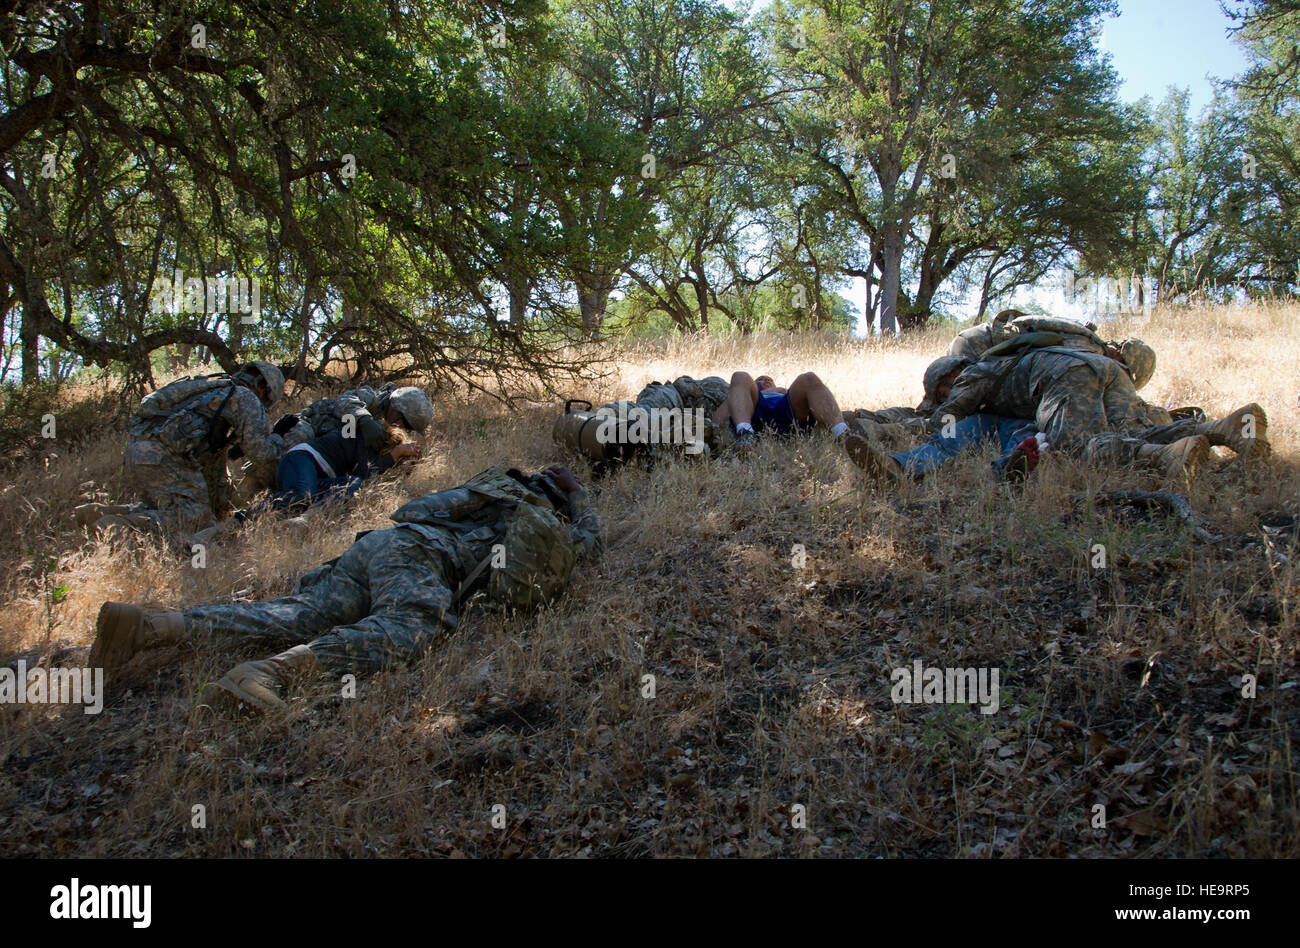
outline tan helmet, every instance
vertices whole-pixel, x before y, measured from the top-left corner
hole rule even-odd
[[[963,369],[972,364],[972,359],[959,355],[947,355],[934,360],[925,371],[923,380],[924,390],[924,399],[920,411],[932,410],[938,407],[937,391],[940,381],[955,370]]]
[[[1156,362],[1156,354],[1152,348],[1139,339],[1131,338],[1121,342],[1118,347],[1120,356],[1127,369],[1136,389],[1141,389],[1150,379],[1154,373]]]
[[[394,390],[389,397],[388,405],[402,415],[409,427],[422,434],[432,422],[434,413],[432,402],[426,393],[417,387],[405,386]]]
[[[268,362],[262,361],[252,361],[247,363],[232,377],[236,380],[242,382],[255,390],[258,382],[264,382],[269,390],[267,407],[272,406],[284,396],[285,377],[278,367]]]

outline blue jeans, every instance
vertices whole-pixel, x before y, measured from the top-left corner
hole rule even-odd
[[[351,497],[362,483],[361,478],[353,476],[327,478],[323,476],[316,461],[306,451],[292,451],[285,454],[278,466],[276,474],[277,490],[270,500],[272,508],[281,509],[296,504],[309,504],[317,501],[326,493],[337,490],[342,497]]]
[[[998,444],[1002,456],[994,463],[994,469],[1000,474],[1009,454],[1024,438],[1033,436],[1036,431],[1034,421],[1007,418],[989,414],[975,414],[956,422],[948,438],[941,433],[933,435],[922,445],[912,451],[891,455],[914,478],[919,478],[951,462],[966,448],[979,446],[986,442],[993,441]]]

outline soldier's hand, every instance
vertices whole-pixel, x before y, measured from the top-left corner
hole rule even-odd
[[[297,426],[299,420],[299,416],[295,414],[286,414],[279,419],[272,429],[272,433],[276,435],[284,435]]]
[[[405,442],[395,446],[391,451],[394,461],[397,462],[407,458],[417,458],[421,456],[421,450],[419,446],[413,442]]]
[[[569,494],[582,489],[582,485],[567,467],[560,465],[552,465],[544,469],[544,473],[550,477],[564,490]]]

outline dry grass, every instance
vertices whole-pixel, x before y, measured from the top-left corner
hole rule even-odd
[[[1200,404],[1213,416],[1255,399],[1268,410],[1275,458],[1247,470],[1225,456],[1188,494],[1221,542],[1194,541],[1174,523],[1070,504],[1074,492],[1152,484],[1138,471],[1095,471],[1052,457],[1019,493],[986,479],[987,456],[893,495],[865,483],[828,438],[761,444],[753,457],[625,470],[594,485],[608,555],[576,576],[569,596],[535,616],[503,616],[478,609],[417,668],[362,680],[358,700],[340,698],[336,683],[308,685],[282,716],[220,720],[196,701],[202,683],[250,653],[207,649],[185,654],[92,717],[73,709],[0,708],[0,853],[53,855],[855,855],[859,856],[1300,855],[1297,788],[1296,585],[1298,307],[1165,312],[1138,330],[1162,357],[1146,396],[1165,404]],[[1,651],[53,641],[88,644],[99,603],[114,598],[166,607],[286,593],[299,573],[345,550],[355,531],[378,526],[408,496],[456,484],[494,462],[534,468],[557,459],[549,437],[553,406],[514,413],[480,400],[442,404],[423,459],[389,480],[367,486],[340,518],[319,517],[306,540],[289,540],[266,520],[214,552],[200,571],[148,540],[95,541],[64,526],[88,479],[111,490],[123,434],[113,427],[54,460],[33,459],[13,472],[0,507]],[[921,369],[948,341],[935,335],[886,344],[772,335],[738,340],[680,341],[628,351],[602,391],[569,393],[596,401],[632,393],[648,380],[749,369],[782,381],[814,368],[848,408],[916,403]],[[1002,707],[989,717],[967,706],[892,704],[889,671],[919,659],[929,666],[999,668]],[[1089,567],[1092,543],[1107,544],[1109,569]],[[1258,676],[1258,697],[1241,698],[1240,675]],[[207,828],[191,827],[193,806],[206,807]],[[1106,806],[1107,828],[1091,827],[1096,803]],[[802,571],[790,564],[795,543],[808,551]],[[791,825],[794,804],[806,808],[807,828]],[[644,675],[655,676],[655,697],[642,697]],[[505,807],[505,829],[492,825],[495,805]]]

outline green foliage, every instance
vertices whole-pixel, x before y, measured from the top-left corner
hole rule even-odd
[[[518,0],[491,8],[420,0],[397,7],[375,0],[323,0],[306,8],[228,0],[198,9],[114,0],[107,3],[19,4],[0,28],[6,46],[0,148],[9,175],[0,193],[0,285],[26,381],[91,365],[123,367],[138,385],[164,367],[153,354],[165,348],[230,367],[256,356],[319,372],[337,360],[356,376],[422,370],[441,382],[474,386],[487,376],[508,387],[583,369],[570,344],[607,328],[616,331],[749,331],[759,326],[822,329],[846,325],[839,295],[854,277],[868,281],[868,321],[919,327],[978,290],[980,311],[1067,261],[1093,273],[1154,273],[1167,293],[1274,294],[1295,289],[1300,229],[1300,105],[1295,81],[1300,15],[1288,0],[1249,0],[1232,8],[1251,68],[1196,121],[1178,92],[1157,107],[1125,108],[1092,38],[1110,0],[937,0],[924,4],[779,0],[752,18],[713,0]],[[257,279],[261,316],[164,304],[158,294],[179,269],[185,277]],[[190,44],[194,23],[208,25],[208,46]]]

